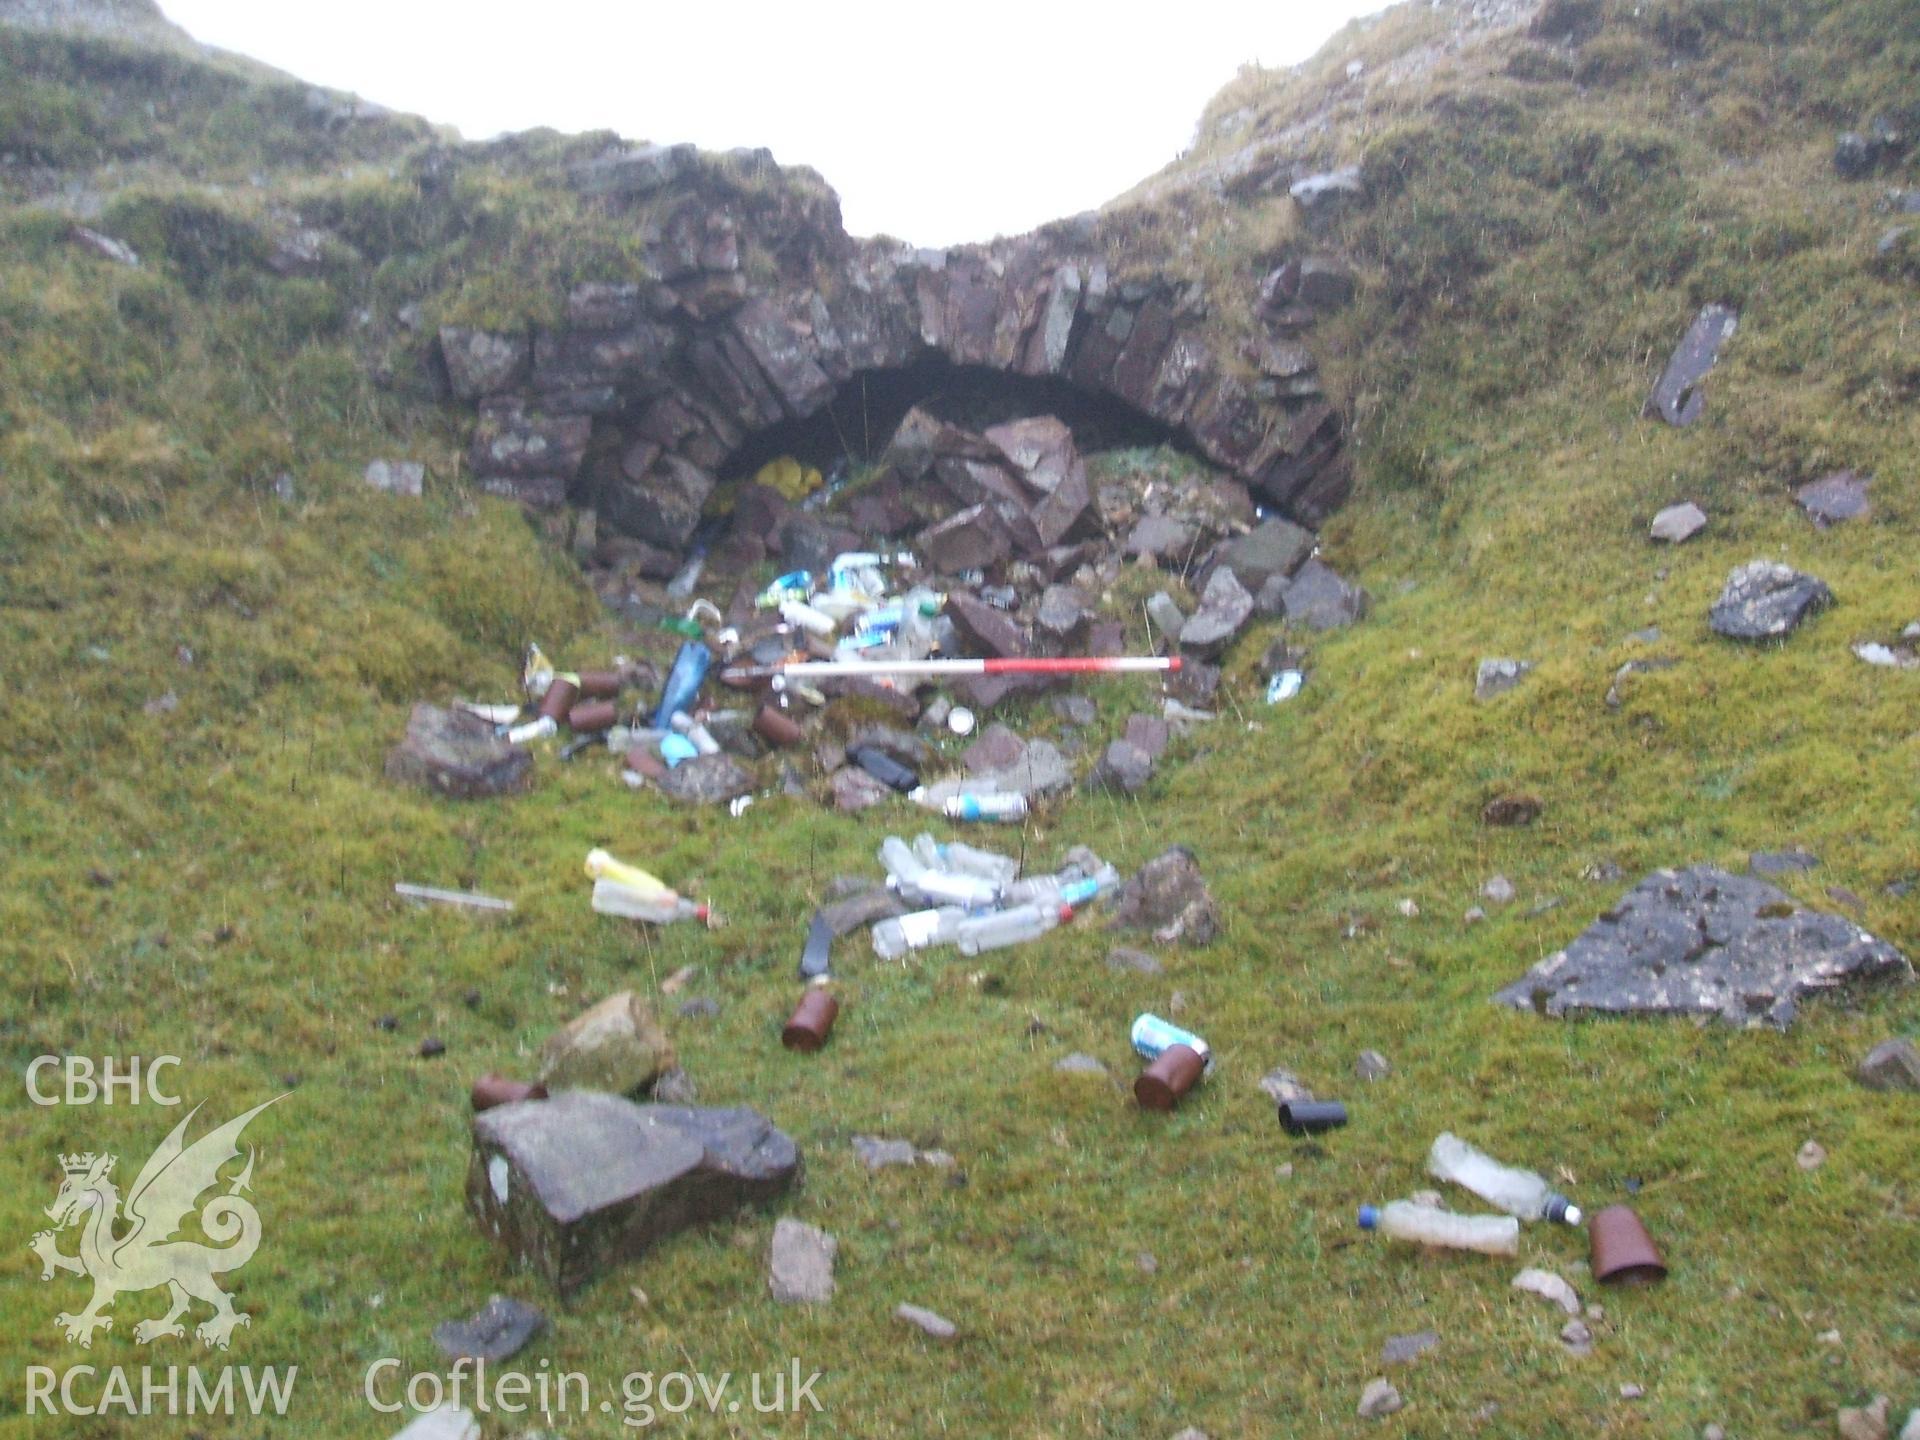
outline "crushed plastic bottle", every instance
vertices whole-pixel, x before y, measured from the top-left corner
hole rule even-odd
[[[1450,1133],[1443,1133],[1432,1143],[1427,1162],[1428,1172],[1440,1180],[1458,1184],[1512,1216],[1529,1221],[1542,1219],[1578,1226],[1582,1219],[1582,1212],[1536,1173],[1503,1165]]]
[[[959,842],[936,842],[930,834],[922,833],[913,842],[914,853],[928,866],[993,881],[1003,887],[1010,885],[1019,874],[1020,865],[1017,859]]]
[[[588,851],[583,868],[590,879],[611,881],[627,889],[646,894],[672,893],[670,887],[648,872],[617,859],[603,848]]]
[[[1078,907],[1119,887],[1123,878],[1112,865],[1106,864],[1092,876],[1083,875],[1077,869],[1019,880],[1007,887],[1005,899],[1009,905],[1047,899],[1061,900]]]
[[[957,905],[924,910],[882,920],[871,929],[873,949],[882,959],[896,959],[910,951],[955,943],[960,924],[970,918],[968,911]]]
[[[967,794],[949,796],[941,805],[944,814],[951,819],[965,821],[1017,822],[1026,818],[1030,811],[1025,794],[1015,793],[977,795]]]
[[[1073,917],[1073,907],[1062,902],[1034,902],[1029,904],[971,917],[961,922],[956,933],[956,943],[962,954],[971,956],[987,951],[1035,940]]]
[[[838,631],[838,622],[831,616],[805,601],[793,600],[783,600],[778,607],[781,617],[789,623],[823,638],[832,636]]]
[[[684,710],[677,712],[671,717],[670,724],[674,732],[691,743],[699,755],[714,755],[720,753],[721,746],[705,725],[695,720]]]
[[[898,837],[888,835],[880,848],[879,859],[889,875],[889,886],[904,898],[930,906],[947,905],[978,909],[999,904],[1001,888],[998,883],[973,875],[952,872],[926,864],[914,850]]]
[[[591,905],[595,912],[619,918],[665,924],[694,919],[704,922],[709,920],[708,907],[686,899],[669,889],[654,893],[633,889],[614,881],[602,879],[595,881]]]
[[[1518,1253],[1519,1221],[1511,1216],[1468,1216],[1399,1199],[1382,1207],[1360,1206],[1358,1221],[1361,1229],[1378,1230],[1396,1239],[1431,1247],[1471,1250],[1495,1256],[1512,1256]]]
[[[557,734],[558,723],[550,716],[541,716],[531,721],[506,730],[506,738],[511,744],[522,745],[541,739],[549,738]]]
[[[1285,702],[1299,694],[1303,686],[1305,677],[1303,673],[1296,669],[1286,669],[1276,673],[1270,680],[1266,693],[1266,703],[1272,705]]]

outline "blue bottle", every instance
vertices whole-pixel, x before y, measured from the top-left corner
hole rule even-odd
[[[689,710],[697,697],[711,662],[711,653],[706,645],[697,641],[687,641],[681,646],[662,691],[660,703],[654,717],[654,727],[663,730],[669,729],[672,716],[681,710]]]

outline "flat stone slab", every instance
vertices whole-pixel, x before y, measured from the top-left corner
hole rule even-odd
[[[468,1358],[498,1363],[511,1358],[544,1329],[547,1323],[545,1315],[535,1307],[510,1297],[495,1295],[471,1319],[447,1321],[435,1327],[433,1337],[436,1344],[450,1359]]]
[[[478,798],[519,792],[530,784],[532,763],[529,752],[495,735],[491,724],[465,711],[445,709],[424,703],[413,706],[405,738],[387,753],[384,770],[388,779],[418,786],[455,798]]]
[[[1756,560],[1734,570],[1710,612],[1710,625],[1720,636],[1756,643],[1786,636],[1811,615],[1831,605],[1834,597],[1825,582],[1776,562]]]
[[[1801,487],[1795,493],[1796,501],[1817,527],[1822,528],[1869,516],[1871,512],[1867,491],[1868,482],[1851,471],[1839,471]]]
[[[837,1239],[823,1230],[792,1218],[783,1217],[776,1222],[769,1254],[769,1283],[772,1296],[778,1302],[788,1304],[821,1304],[831,1300],[835,1291],[834,1270],[838,1247]]]
[[[1494,995],[1496,1002],[1553,1016],[1577,1012],[1712,1015],[1737,1026],[1762,1021],[1782,1029],[1792,1024],[1800,1000],[1849,983],[1912,979],[1912,967],[1902,953],[1840,916],[1803,909],[1775,886],[1708,866],[1653,872],[1570,944]]]
[[[1723,304],[1708,304],[1698,314],[1674,352],[1644,406],[1642,414],[1681,428],[1697,421],[1705,410],[1705,392],[1701,384],[1719,360],[1721,350],[1738,328],[1738,312]]]
[[[1663,508],[1653,519],[1649,531],[1651,539],[1671,544],[1681,544],[1699,534],[1707,525],[1708,517],[1698,505],[1691,502],[1684,502]]]
[[[794,1142],[754,1110],[643,1104],[606,1094],[575,1090],[546,1099],[499,1106],[474,1116],[466,1201],[480,1226],[527,1268],[547,1279],[565,1297],[618,1264],[639,1257],[657,1242],[683,1229],[722,1217],[748,1204],[765,1204],[791,1188],[801,1166]]]

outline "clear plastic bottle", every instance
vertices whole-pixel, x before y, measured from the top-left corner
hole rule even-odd
[[[1120,886],[1122,878],[1114,867],[1109,864],[1091,876],[1083,876],[1076,869],[1019,880],[1007,888],[1005,900],[1010,905],[1036,900],[1062,900],[1077,907]]]
[[[507,729],[506,738],[511,744],[522,745],[538,740],[553,737],[557,732],[557,723],[552,717],[542,716],[532,721]]]
[[[612,857],[606,850],[596,848],[587,854],[584,867],[587,875],[597,881],[604,880],[642,895],[673,894],[672,889],[650,873]]]
[[[889,886],[905,898],[931,906],[952,905],[976,909],[998,904],[1001,888],[994,882],[975,876],[954,873],[927,865],[917,853],[898,837],[888,836],[880,848],[879,858],[889,877]]]
[[[1037,902],[969,918],[958,925],[956,943],[962,954],[970,956],[986,951],[1027,942],[1038,938],[1072,917],[1072,906],[1053,902]]]
[[[959,842],[939,843],[929,834],[921,833],[913,843],[913,851],[928,867],[944,869],[955,874],[970,875],[997,883],[1004,888],[1012,884],[1018,876],[1020,865],[1017,859]]]
[[[838,622],[831,616],[810,604],[797,600],[783,600],[779,606],[779,613],[785,621],[818,636],[827,637],[834,635],[838,628]]]
[[[699,754],[705,756],[719,754],[721,746],[705,725],[694,719],[684,711],[678,711],[671,718],[670,724],[673,731],[688,740]]]
[[[1430,1247],[1471,1250],[1495,1256],[1514,1256],[1518,1249],[1519,1221],[1511,1216],[1468,1216],[1400,1199],[1381,1207],[1361,1206],[1358,1219],[1362,1229],[1382,1231],[1393,1238]]]
[[[619,918],[665,924],[692,919],[709,920],[708,908],[680,896],[670,890],[651,892],[634,889],[609,880],[602,879],[595,882],[591,905],[595,912]]]
[[[1458,1184],[1512,1216],[1529,1221],[1544,1219],[1578,1226],[1583,1213],[1536,1173],[1503,1165],[1450,1133],[1443,1133],[1432,1143],[1427,1162],[1428,1171],[1437,1179]]]
[[[970,794],[953,795],[945,799],[941,808],[950,820],[1015,822],[1025,819],[1030,811],[1024,794],[1015,793],[978,795]]]
[[[871,929],[874,950],[882,959],[896,959],[908,952],[954,943],[961,923],[969,918],[969,912],[957,905],[925,910],[882,920]]]

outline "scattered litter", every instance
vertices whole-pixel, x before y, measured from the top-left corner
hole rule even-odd
[[[739,819],[754,802],[754,798],[750,794],[734,797],[728,804],[729,813],[732,818]]]
[[[1535,1173],[1503,1165],[1449,1133],[1443,1133],[1432,1143],[1427,1160],[1428,1171],[1437,1179],[1459,1185],[1507,1213],[1526,1221],[1544,1219],[1579,1226],[1582,1212]]]
[[[1591,1272],[1601,1284],[1634,1285],[1649,1284],[1665,1278],[1667,1269],[1643,1223],[1632,1209],[1623,1205],[1613,1205],[1596,1212],[1588,1221]]]
[[[515,908],[512,901],[477,893],[443,889],[398,881],[394,886],[395,893],[410,899],[472,909],[495,912],[510,912]]]
[[[594,880],[592,907],[595,912],[619,918],[663,924],[692,919],[712,925],[714,920],[708,907],[684,898],[649,873],[615,859],[604,850],[596,849],[588,853],[585,864],[586,874]]]
[[[973,711],[963,706],[955,706],[949,711],[946,722],[948,728],[953,735],[964,737],[971,734],[975,727],[976,721]]]
[[[1135,1082],[1134,1093],[1141,1108],[1170,1112],[1212,1066],[1211,1048],[1198,1036],[1151,1013],[1141,1013],[1132,1024],[1129,1037],[1135,1051],[1150,1062]]]
[[[840,1009],[839,1001],[831,992],[818,983],[808,987],[782,1031],[782,1043],[787,1049],[808,1053],[816,1052],[824,1046],[830,1034]]]
[[[1304,673],[1296,669],[1287,669],[1279,672],[1271,677],[1266,692],[1266,703],[1272,705],[1286,702],[1299,694],[1304,684]]]
[[[1348,1117],[1344,1104],[1334,1101],[1320,1101],[1310,1098],[1290,1099],[1278,1103],[1278,1118],[1284,1130],[1293,1135],[1317,1134],[1347,1125]]]
[[[1518,1250],[1519,1222],[1511,1216],[1469,1216],[1400,1199],[1381,1207],[1362,1205],[1357,1220],[1363,1230],[1379,1230],[1392,1238],[1429,1247],[1472,1250],[1495,1256],[1514,1256]]]

